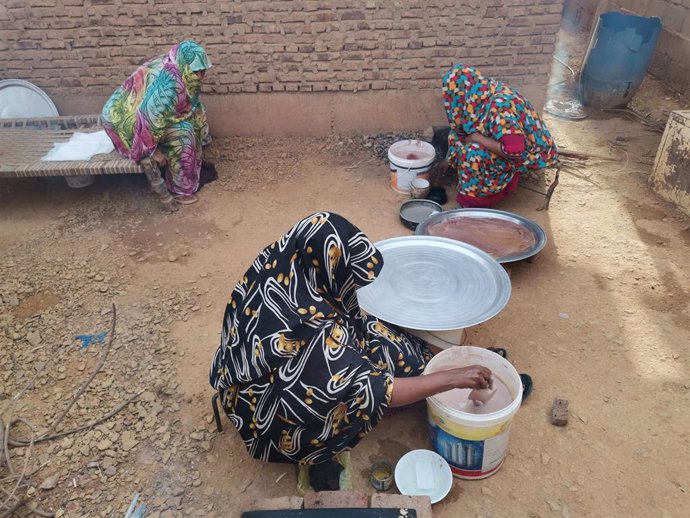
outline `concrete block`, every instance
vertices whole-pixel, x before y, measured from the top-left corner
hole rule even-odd
[[[653,189],[664,198],[676,204],[681,210],[690,215],[690,110],[672,112],[668,122],[656,157],[654,169],[650,177],[649,181]]]
[[[371,496],[371,508],[389,508],[414,509],[417,514],[417,518],[432,518],[432,510],[430,500],[428,496],[416,496],[394,495],[382,493],[378,493]]]
[[[363,493],[355,491],[324,491],[322,492],[310,493],[305,496],[304,501],[304,509],[310,509],[341,508],[368,508],[369,502],[368,496]]]
[[[248,508],[243,511],[257,511],[280,510],[295,510],[302,509],[303,505],[303,498],[295,496],[284,496],[286,497],[268,498],[256,498],[251,500],[248,507]]]

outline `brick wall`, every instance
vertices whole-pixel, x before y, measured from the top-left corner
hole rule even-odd
[[[73,111],[105,99],[141,62],[163,52],[180,39],[193,38],[205,46],[214,66],[203,91],[213,97],[246,94],[264,97],[269,104],[286,98],[285,93],[314,93],[395,92],[387,97],[396,98],[410,92],[438,92],[442,74],[454,61],[477,65],[486,73],[509,81],[534,93],[535,104],[540,105],[548,78],[556,35],[560,25],[563,0],[246,0],[242,1],[214,0],[3,0],[0,4],[0,76],[30,80]]]
[[[619,10],[623,12],[645,16],[656,16],[662,19],[663,26],[649,71],[679,91],[690,94],[690,0],[566,0],[566,4],[564,18],[573,20],[583,26],[588,28],[593,26],[601,13]]]

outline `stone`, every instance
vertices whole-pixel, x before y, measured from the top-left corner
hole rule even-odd
[[[166,503],[169,507],[173,508],[177,508],[181,505],[182,499],[179,495],[175,497],[170,497],[166,499]]]
[[[102,439],[104,440],[99,441],[97,445],[98,450],[100,451],[104,451],[110,449],[112,445],[112,441],[111,441],[107,439]]]
[[[415,496],[395,495],[383,493],[377,493],[371,496],[371,508],[388,508],[411,509],[415,510],[418,518],[432,518],[432,510],[429,496]]]
[[[123,432],[121,437],[122,447],[124,451],[129,451],[137,445],[139,441],[134,433],[130,431]]]
[[[59,479],[59,474],[55,474],[53,475],[48,477],[40,484],[39,488],[43,490],[50,490],[55,488]]]
[[[550,419],[552,424],[556,426],[565,426],[568,422],[568,400],[563,399],[555,398],[553,402]]]
[[[252,499],[249,503],[247,511],[261,511],[284,510],[298,510],[303,508],[303,498],[295,496],[285,496],[287,497],[267,498],[258,498]]]
[[[368,497],[363,493],[355,491],[324,491],[307,494],[304,498],[304,509],[341,508],[368,508]]]
[[[36,346],[40,344],[42,340],[41,336],[39,332],[40,331],[32,331],[27,334],[27,339],[32,346]]]
[[[556,502],[552,500],[546,500],[547,505],[548,505],[551,510],[551,511],[556,512],[560,510],[560,505]]]
[[[549,454],[543,452],[542,454],[541,452],[541,457],[542,463],[543,465],[547,465],[550,461],[551,458]]]

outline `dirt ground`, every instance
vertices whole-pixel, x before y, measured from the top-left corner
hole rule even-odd
[[[82,190],[69,189],[62,179],[32,179],[0,182],[0,406],[5,413],[30,420],[39,434],[49,428],[96,365],[108,342],[82,348],[74,336],[109,331],[112,319],[111,303],[117,304],[117,333],[103,368],[56,430],[66,430],[105,414],[135,393],[144,392],[114,417],[84,433],[11,451],[15,472],[36,469],[29,495],[35,505],[63,516],[122,516],[136,491],[156,516],[239,516],[249,498],[294,495],[296,474],[291,466],[262,464],[249,458],[231,424],[224,418],[225,433],[216,434],[212,419],[207,371],[218,344],[226,298],[258,251],[309,212],[328,209],[346,216],[375,240],[410,234],[396,219],[403,197],[389,190],[387,169],[359,139],[330,137],[326,139],[219,139],[210,151],[221,177],[200,192],[200,202],[169,215],[160,210],[143,177],[98,178],[96,185]],[[455,480],[450,496],[433,508],[435,517],[578,516],[686,517],[690,482],[690,367],[687,346],[690,341],[690,220],[646,186],[661,135],[619,115],[592,113],[582,122],[545,117],[561,148],[615,157],[617,161],[594,161],[564,173],[548,212],[536,212],[542,196],[522,188],[499,207],[538,221],[548,234],[548,244],[536,262],[512,265],[513,296],[502,314],[467,331],[472,345],[507,347],[518,370],[532,374],[536,389],[515,417],[506,464],[496,475],[482,481]],[[383,457],[394,462],[409,449],[429,448],[423,407],[385,419],[352,453],[359,475],[354,486],[369,493],[365,472],[372,460]],[[688,108],[688,103],[648,78],[635,103],[660,118],[669,109]],[[561,429],[550,425],[548,415],[554,396],[570,400],[570,423]],[[16,427],[14,436],[29,437],[26,428]]]

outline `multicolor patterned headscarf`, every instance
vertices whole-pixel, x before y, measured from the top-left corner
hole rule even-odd
[[[500,84],[492,79],[483,77],[476,68],[461,65],[457,65],[446,73],[443,79],[443,91],[444,105],[448,114],[449,122],[452,128],[461,134],[470,134],[480,132],[490,112],[491,101]]]
[[[210,68],[211,64],[203,47],[192,41],[184,41],[173,47],[167,54],[144,63],[115,91],[104,107],[102,113],[104,124],[114,128],[115,138],[111,137],[119,152],[137,162],[153,153],[163,135],[172,125],[190,118],[195,111],[202,106],[199,97],[202,81],[194,72]]]
[[[200,91],[202,83],[201,78],[194,72],[197,72],[208,69],[212,66],[203,47],[192,41],[183,41],[169,52],[167,59],[170,63],[177,67],[187,90],[189,97],[193,98],[197,97]]]
[[[277,370],[288,376],[289,371],[301,368],[299,359],[307,356],[300,350],[316,348],[337,353],[327,345],[335,325],[341,344],[360,349],[363,332],[356,290],[374,281],[384,263],[380,253],[360,230],[342,217],[332,213],[318,213],[303,220],[279,240],[262,251],[234,290],[226,310],[221,343],[211,371],[211,383],[217,389],[228,389],[231,385],[256,381]]]
[[[210,373],[210,384],[220,393],[223,409],[239,432],[249,453],[255,458],[267,461],[312,464],[327,461],[342,451],[353,447],[379,423],[391,401],[394,377],[421,376],[430,354],[419,340],[369,315],[360,315],[356,289],[374,281],[383,266],[382,255],[359,229],[338,214],[321,212],[305,217],[279,240],[262,251],[236,286],[226,307],[220,346],[215,355]]]
[[[531,169],[543,168],[558,163],[558,157],[554,140],[533,106],[518,91],[499,81],[485,77],[475,68],[459,64],[448,70],[443,79],[443,99],[452,135],[462,136],[477,133],[498,140],[507,135],[521,135],[525,138],[526,148],[520,164]]]

